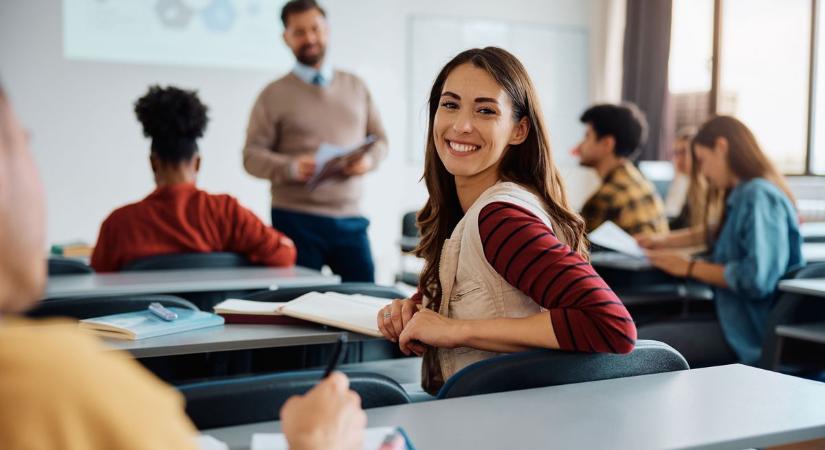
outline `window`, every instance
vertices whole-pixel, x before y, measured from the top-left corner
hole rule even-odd
[[[813,98],[813,103],[814,117],[812,123],[812,154],[810,170],[813,174],[820,175],[825,175],[825,42],[822,41],[823,36],[824,16],[822,9],[825,5],[819,1],[816,9],[817,13],[816,22],[816,45]]]
[[[669,82],[676,129],[686,125],[699,125],[713,113],[734,115],[751,128],[768,156],[785,174],[812,174],[825,175],[825,45],[816,44],[812,55],[811,46],[823,34],[812,29],[812,14],[825,5],[821,0],[673,0],[673,7]],[[816,29],[821,31],[822,14],[817,13]],[[814,70],[818,60],[823,71]],[[718,56],[717,65],[713,65],[714,53]],[[714,43],[714,31],[719,38]]]
[[[674,0],[673,4],[669,72],[668,76],[675,123],[674,130],[678,131],[686,126],[698,126],[708,118],[712,75],[714,0]]]
[[[809,92],[811,0],[724,0],[722,4],[719,72],[720,80],[720,96],[717,100],[717,112],[732,115],[743,121],[755,134],[762,148],[783,173],[802,174],[806,170]]]

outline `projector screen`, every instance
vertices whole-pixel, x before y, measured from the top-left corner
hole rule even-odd
[[[63,55],[69,59],[124,63],[266,69],[283,71],[289,69],[293,63],[292,56],[281,40],[280,10],[285,0],[63,0]]]

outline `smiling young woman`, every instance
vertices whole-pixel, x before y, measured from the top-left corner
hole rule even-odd
[[[554,164],[536,91],[522,64],[511,54],[497,47],[467,50],[454,58],[440,71],[429,96],[429,125],[424,177],[430,196],[417,218],[423,236],[417,254],[426,259],[417,294],[410,299],[395,301],[377,315],[378,325],[385,337],[399,343],[402,352],[424,354],[424,389],[434,394],[448,377],[469,364],[501,353],[537,348],[551,348],[575,351],[624,353],[632,350],[636,336],[635,325],[621,302],[586,261],[583,219],[569,209],[561,178]]]

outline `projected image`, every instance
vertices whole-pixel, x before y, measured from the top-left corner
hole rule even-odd
[[[261,0],[63,0],[64,33],[64,56],[69,59],[151,64],[238,67],[284,70],[292,65],[292,58],[281,42],[280,8],[285,1]]]

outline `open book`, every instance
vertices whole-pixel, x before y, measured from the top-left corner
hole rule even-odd
[[[342,176],[345,169],[349,164],[364,156],[371,146],[377,141],[377,137],[373,135],[369,135],[362,142],[350,147],[338,147],[326,144],[322,144],[315,157],[316,163],[318,167],[315,174],[307,181],[306,185],[309,190],[313,190],[323,182],[335,177]]]
[[[287,303],[283,302],[268,302],[233,299],[227,299],[214,306],[214,312],[224,318],[226,323],[235,324],[264,324],[287,325],[304,325],[310,322],[284,315],[280,310]]]
[[[634,238],[614,223],[611,221],[606,221],[587,236],[592,243],[620,253],[640,258],[645,258],[644,250],[640,247]]]
[[[382,337],[377,325],[378,312],[392,300],[357,294],[351,295],[329,292],[311,292],[285,303],[261,302],[243,300],[229,299],[215,306],[215,312],[225,317],[229,323],[283,323],[276,318],[291,318],[326,325],[375,337]],[[253,320],[239,321],[239,316],[256,316],[262,319],[257,321]]]
[[[92,331],[96,334],[106,337],[128,340],[136,340],[215,326],[224,324],[224,318],[211,313],[184,308],[171,307],[167,309],[177,314],[177,319],[170,321],[166,321],[146,310],[117,314],[82,320],[79,324],[80,328]]]

